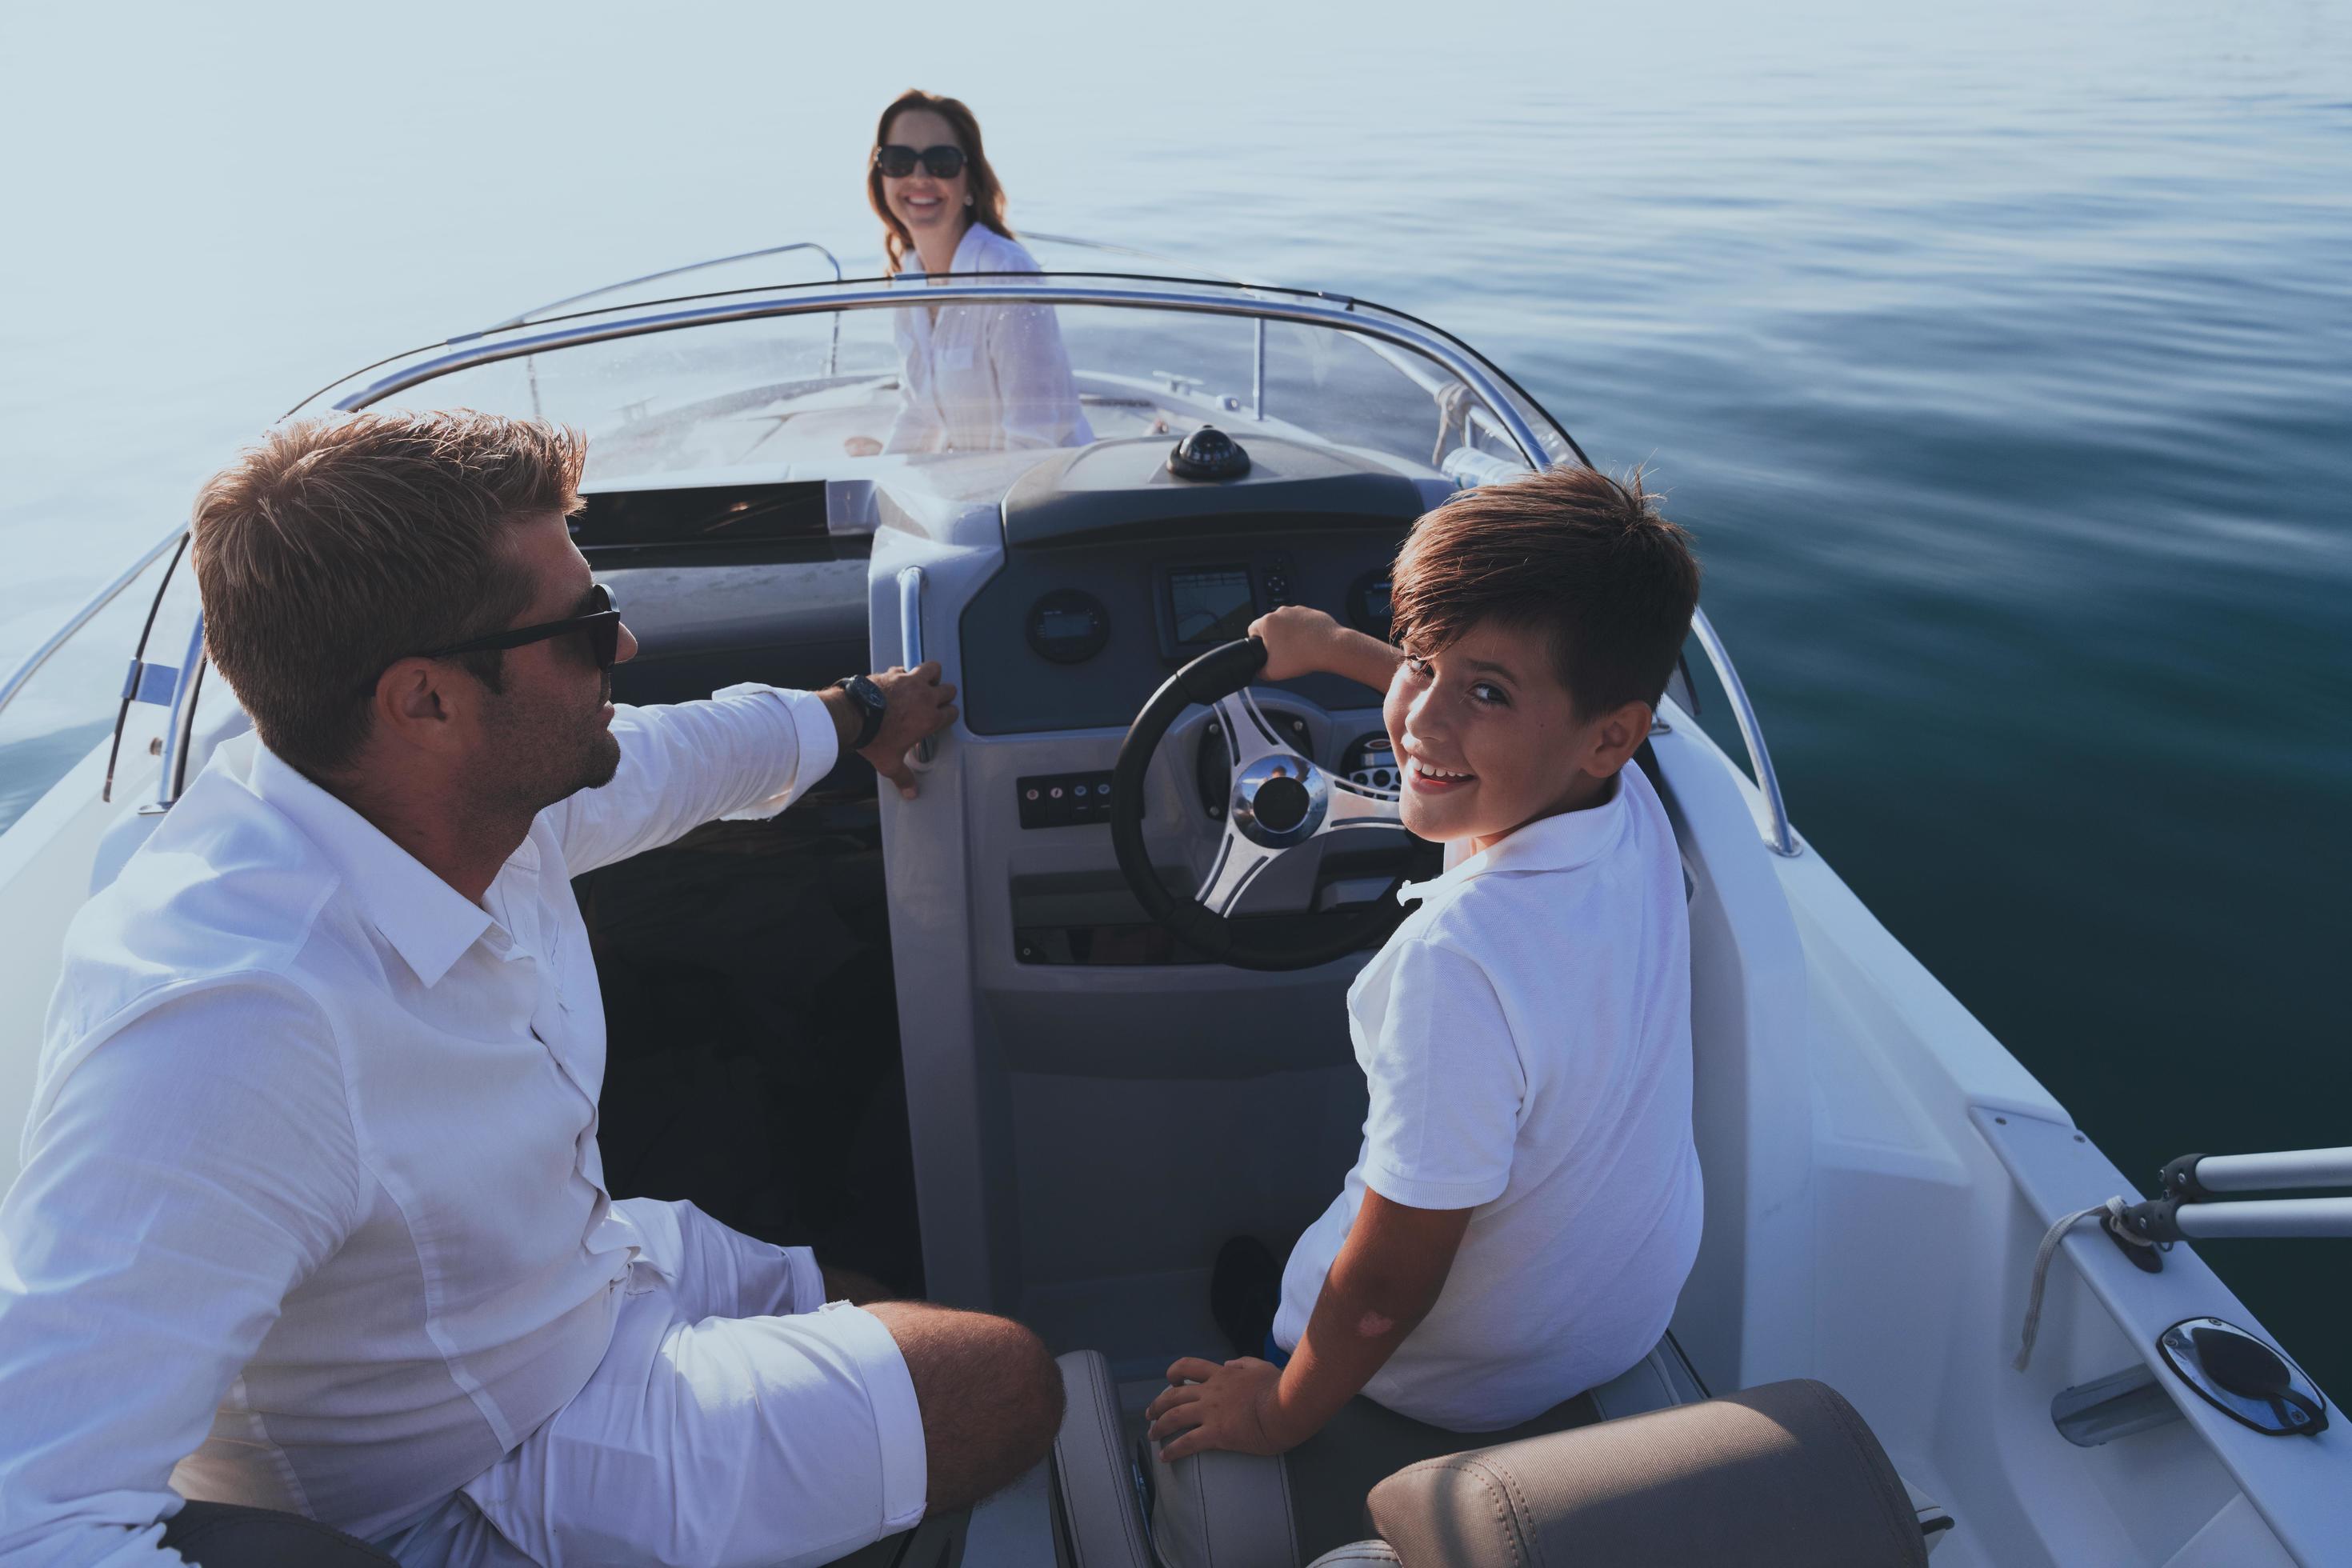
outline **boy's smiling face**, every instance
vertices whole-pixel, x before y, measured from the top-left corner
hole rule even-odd
[[[1637,701],[1601,714],[1581,716],[1561,679],[1548,633],[1488,620],[1479,623],[1443,649],[1429,650],[1408,642],[1384,702],[1384,720],[1402,770],[1403,826],[1423,839],[1444,842],[1467,838],[1475,854],[1531,820],[1605,801],[1612,779],[1648,734],[1652,711]]]

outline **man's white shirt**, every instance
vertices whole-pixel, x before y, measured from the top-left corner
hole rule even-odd
[[[0,1561],[33,1568],[159,1560],[157,1521],[186,1496],[289,1509],[370,1537],[399,1526],[485,1470],[574,1396],[606,1353],[623,1281],[641,1252],[677,1257],[668,1208],[610,1200],[595,1141],[606,1032],[593,961],[569,879],[725,816],[772,816],[833,768],[838,742],[831,716],[812,694],[740,685],[697,704],[616,710],[618,775],[543,811],[478,904],[465,899],[332,795],[249,740],[223,749],[119,878],[73,921],[22,1148],[24,1171],[0,1207]],[[814,1310],[824,1293],[811,1254],[793,1248],[793,1310]]]
[[[1424,1422],[1462,1432],[1494,1431],[1526,1420],[1635,1364],[1663,1335],[1698,1244],[1703,1200],[1691,1123],[1692,1069],[1687,916],[1680,860],[1662,804],[1640,769],[1628,765],[1607,803],[1532,822],[1475,857],[1453,844],[1444,875],[1400,892],[1419,903],[1349,991],[1351,1037],[1370,1091],[1363,1146],[1338,1197],[1298,1241],[1286,1268],[1275,1340],[1295,1349],[1368,1189],[1411,1208],[1475,1211],[1438,1302],[1364,1389],[1377,1403]]]
[[[1082,410],[1053,306],[1041,304],[949,304],[897,310],[893,334],[901,359],[901,405],[884,444],[887,452],[1015,450],[1083,445],[1095,438]],[[1038,273],[1038,264],[1018,242],[974,222],[961,239],[950,273]],[[919,289],[929,282],[919,257],[909,251],[898,279]]]

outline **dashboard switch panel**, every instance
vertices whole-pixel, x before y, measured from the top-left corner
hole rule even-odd
[[[1402,789],[1403,777],[1386,733],[1373,733],[1360,737],[1348,748],[1341,772],[1355,784],[1381,789]]]
[[[1107,772],[1020,777],[1017,781],[1020,826],[1024,829],[1108,823],[1110,817],[1112,773]]]

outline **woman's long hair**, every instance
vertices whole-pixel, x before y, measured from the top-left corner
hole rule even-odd
[[[882,173],[872,158],[885,142],[893,119],[908,110],[929,110],[947,121],[965,153],[972,220],[1008,238],[1014,237],[1004,218],[1005,195],[984,153],[976,116],[961,100],[911,89],[894,100],[881,114],[869,154],[866,181],[870,205],[884,223],[888,273],[895,276],[902,269],[904,257],[914,247],[910,234],[888,208],[884,195]]]

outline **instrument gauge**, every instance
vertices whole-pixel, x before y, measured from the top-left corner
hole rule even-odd
[[[1032,605],[1026,619],[1026,638],[1034,652],[1054,663],[1079,664],[1096,656],[1107,643],[1110,624],[1107,609],[1097,597],[1076,589],[1058,589],[1043,595]]]

